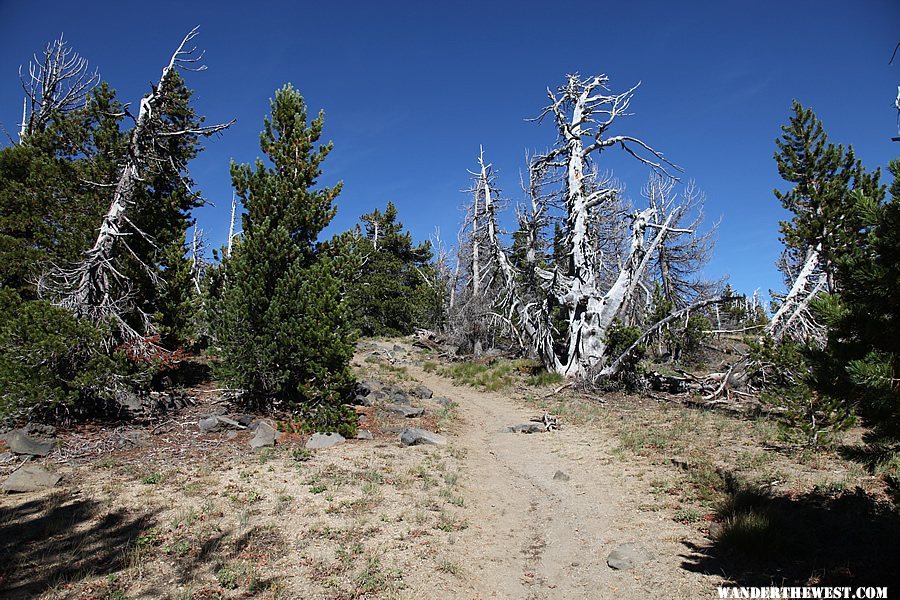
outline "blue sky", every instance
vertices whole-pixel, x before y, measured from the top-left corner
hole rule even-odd
[[[185,33],[199,23],[198,46],[206,50],[207,72],[186,74],[198,111],[212,122],[239,119],[221,138],[212,140],[190,169],[201,191],[214,203],[198,211],[197,220],[216,247],[226,238],[230,196],[229,161],[248,162],[259,156],[258,136],[273,90],[290,81],[303,93],[312,111],[326,110],[326,133],[336,147],[324,164],[323,183],[345,182],[332,231],[350,228],[361,214],[392,200],[415,238],[426,239],[437,225],[446,241],[455,239],[470,168],[482,143],[507,195],[516,200],[525,150],[547,148],[554,140],[553,130],[525,122],[544,106],[547,87],[561,84],[566,73],[607,74],[615,91],[643,82],[632,105],[634,116],[622,121],[619,132],[638,136],[662,151],[706,192],[708,218],[722,218],[715,257],[706,270],[710,277],[729,276],[733,286],[748,293],[782,285],[774,264],[780,252],[777,222],[785,216],[771,191],[781,183],[773,160],[774,144],[794,98],[814,108],[833,141],[853,145],[867,167],[883,166],[900,153],[892,104],[900,78],[900,61],[887,65],[900,36],[900,3],[895,0],[708,2],[282,2],[19,2],[0,0],[0,124],[15,133],[23,100],[16,69],[60,32],[118,90],[121,101],[137,103]],[[647,170],[617,158],[608,163],[636,201]]]

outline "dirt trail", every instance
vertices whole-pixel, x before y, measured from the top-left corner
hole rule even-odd
[[[536,434],[501,433],[502,427],[525,422],[538,414],[501,393],[485,393],[470,387],[456,386],[449,380],[410,366],[409,373],[434,391],[436,396],[446,396],[458,402],[461,425],[453,444],[464,450],[466,498],[470,527],[459,535],[460,558],[475,593],[484,598],[686,598],[709,597],[714,590],[714,581],[681,568],[685,549],[680,542],[683,530],[667,516],[638,508],[649,500],[650,466],[626,463],[609,454],[615,444],[604,437],[604,431],[564,425],[560,431]],[[630,571],[613,571],[605,562],[611,550],[623,542],[639,542],[656,557]],[[559,470],[570,479],[553,479]]]

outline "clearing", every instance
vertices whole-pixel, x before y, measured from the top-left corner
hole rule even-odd
[[[198,420],[224,403],[212,386],[190,389],[195,405],[146,425],[84,425],[59,434],[60,446],[40,462],[64,476],[61,485],[44,491],[0,496],[0,589],[4,598],[694,598],[715,597],[717,584],[887,585],[897,561],[897,515],[888,507],[880,480],[830,451],[804,457],[784,450],[771,423],[682,405],[686,398],[662,401],[611,393],[600,398],[531,377],[525,363],[501,362],[456,371],[405,341],[362,342],[354,364],[361,377],[405,394],[421,384],[433,391],[433,398],[410,397],[411,408],[425,408],[423,416],[405,418],[386,410],[383,400],[358,408],[372,440],[353,440],[317,451],[304,450],[305,435],[284,433],[274,447],[252,450],[247,430],[198,431]],[[442,433],[448,444],[401,446],[398,431],[405,425]],[[560,429],[529,434],[502,431],[508,426],[527,423],[547,412],[559,417]],[[7,475],[22,461],[0,464],[0,474]]]

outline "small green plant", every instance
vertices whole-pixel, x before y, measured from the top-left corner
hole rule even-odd
[[[437,371],[438,364],[433,361],[425,361],[423,365],[423,370],[427,373],[433,373]]]
[[[674,514],[673,519],[674,521],[686,524],[696,523],[702,519],[702,516],[699,510],[689,507],[680,509]]]
[[[302,448],[298,447],[291,450],[291,456],[292,460],[298,463],[308,462],[313,457],[314,453],[310,449]]]
[[[165,550],[166,554],[173,554],[178,557],[182,557],[186,556],[191,552],[192,546],[190,541],[183,539],[178,539],[167,547]]]
[[[161,473],[158,472],[148,475],[141,479],[141,483],[148,485],[154,485],[158,484],[162,482],[164,478]]]
[[[442,572],[456,576],[461,573],[461,569],[457,563],[447,560],[443,560],[438,566],[438,570]]]
[[[222,566],[216,573],[216,578],[222,588],[229,589],[237,589],[238,585],[237,578],[238,580],[238,575],[235,570],[232,569],[227,566]]]
[[[327,486],[323,483],[317,483],[309,486],[309,492],[313,494],[317,494],[327,491]]]

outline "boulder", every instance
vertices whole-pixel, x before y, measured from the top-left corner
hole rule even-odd
[[[365,440],[373,440],[373,435],[370,431],[361,429],[357,431],[356,439]]]
[[[532,422],[508,426],[500,431],[510,433],[539,433],[546,432],[546,427],[541,423],[533,422]]]
[[[407,427],[400,430],[400,441],[404,446],[421,445],[446,445],[446,438],[436,433],[417,428]]]
[[[615,570],[630,570],[640,564],[653,560],[654,556],[645,548],[639,544],[635,543],[623,543],[614,548],[607,558],[607,563],[609,567]]]
[[[279,436],[278,433],[272,425],[265,421],[259,421],[254,433],[250,440],[250,448],[272,447]]]
[[[42,490],[57,485],[62,478],[59,474],[52,472],[41,466],[36,464],[26,464],[21,467],[12,473],[6,481],[0,486],[0,490],[7,492],[30,492]]]
[[[396,415],[407,418],[414,418],[422,416],[425,412],[425,408],[415,408],[410,406],[397,404],[389,404],[384,407],[384,410]]]
[[[219,420],[218,416],[211,415],[201,418],[198,422],[198,426],[199,430],[203,433],[209,433],[214,432],[219,430],[221,426]]]
[[[0,436],[7,444],[10,451],[16,454],[22,454],[36,456],[47,456],[55,447],[57,442],[56,438],[42,439],[31,438],[24,429],[16,429]]]
[[[226,425],[234,429],[245,429],[246,427],[237,421],[224,416],[217,416],[216,418],[219,423]]]
[[[312,435],[305,445],[305,448],[310,449],[322,449],[334,446],[344,442],[345,438],[339,434],[334,432],[327,432],[323,433],[316,433]]]
[[[425,399],[429,399],[433,397],[433,391],[425,385],[420,384],[415,387],[411,390],[411,394],[415,397]]]
[[[240,414],[233,417],[235,421],[239,423],[242,427],[246,428],[250,426],[250,424],[257,418],[253,415],[247,414]]]
[[[446,397],[437,397],[439,398],[434,398],[434,401],[438,404],[444,407],[451,405],[453,401],[450,399]]]

